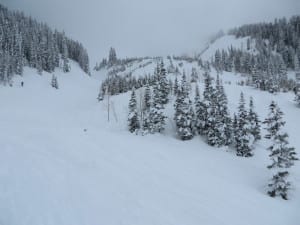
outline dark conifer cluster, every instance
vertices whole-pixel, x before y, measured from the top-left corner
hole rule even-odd
[[[109,53],[108,58],[103,58],[101,62],[96,64],[94,68],[95,71],[99,71],[103,69],[111,69],[112,67],[116,67],[113,69],[117,69],[120,72],[122,72],[126,70],[126,67],[130,67],[135,63],[140,63],[144,61],[145,60],[151,59],[158,60],[161,58],[159,57],[154,57],[156,58],[150,57],[133,57],[121,59],[117,57],[117,54],[115,48],[111,47],[109,51]],[[140,66],[143,67],[147,66],[147,65],[152,62],[148,62],[142,65]]]
[[[125,76],[114,74],[109,75],[101,84],[100,91],[99,95],[105,95],[103,94],[108,93],[111,95],[117,95],[121,93],[125,93],[133,89],[138,89],[145,86],[147,84],[154,85],[156,81],[156,77],[153,75],[144,76],[144,77],[141,76],[137,78],[130,73],[131,74],[129,74]]]
[[[237,115],[232,120],[228,108],[228,102],[222,82],[218,76],[213,86],[213,79],[207,71],[204,75],[205,79],[205,84],[203,94],[203,98],[201,99],[198,85],[195,86],[195,94],[194,103],[191,99],[191,85],[192,79],[188,81],[185,72],[183,72],[180,83],[176,77],[174,82],[168,84],[163,62],[160,62],[154,72],[152,85],[146,80],[146,88],[144,88],[142,103],[138,115],[134,120],[139,120],[140,127],[143,131],[143,134],[161,132],[165,124],[164,106],[169,102],[169,97],[172,93],[175,99],[174,108],[174,120],[176,128],[176,133],[179,139],[184,140],[190,140],[196,135],[203,136],[209,145],[218,147],[227,146],[234,146],[238,156],[248,157],[253,155],[254,145],[256,141],[261,139],[260,132],[260,122],[257,114],[254,110],[253,98],[250,98],[249,109],[246,109],[243,93],[242,93]],[[135,109],[129,108],[130,115],[138,109],[137,105]],[[129,125],[129,130],[133,130]],[[135,121],[133,124],[139,124]]]
[[[89,73],[89,60],[87,52],[82,45],[82,44],[69,38],[67,38],[63,32],[54,31],[47,26],[46,24],[38,22],[30,17],[26,17],[22,12],[11,12],[1,5],[0,6],[0,83],[9,83],[14,74],[22,75],[24,66],[28,66],[36,69],[40,75],[42,71],[53,72],[56,67],[61,67],[65,73],[66,72],[70,71],[69,58],[79,63],[80,67],[87,73]]]
[[[135,103],[135,107],[131,107],[132,103],[136,101],[136,96],[134,95],[134,91],[132,91],[132,95],[130,100],[128,129],[132,132],[134,131],[136,132],[140,130],[142,134],[153,133],[151,134],[164,132],[165,126],[165,122],[166,118],[164,110],[165,108],[165,104],[168,103],[170,91],[169,82],[167,82],[166,73],[163,61],[158,63],[154,73],[154,80],[152,86],[152,92],[148,82],[147,83],[143,94],[141,100],[140,98],[141,104],[139,111],[142,113],[136,114],[138,116],[133,116],[139,109]]]
[[[265,51],[266,55],[272,51],[274,51],[280,55],[283,61],[287,68],[295,69],[294,60],[296,56],[299,60],[300,58],[300,16],[293,16],[288,20],[285,18],[279,19],[275,19],[273,23],[262,23],[246,25],[231,30],[229,33],[234,35],[237,37],[244,37],[249,36],[256,40],[256,44],[258,51],[262,52]],[[268,39],[268,43],[264,42]]]
[[[290,69],[296,70],[300,59],[300,16],[293,16],[288,22],[285,18],[281,19],[277,19],[272,23],[265,23],[246,25],[232,30],[228,33],[239,37],[244,37],[251,36],[247,40],[246,46],[239,48],[230,47],[229,49],[217,50],[213,61],[213,65],[217,71],[226,71],[231,72],[233,71],[249,75],[250,78],[248,84],[252,85],[262,90],[268,91],[272,93],[291,90],[295,87],[295,82],[287,78],[287,70]]]

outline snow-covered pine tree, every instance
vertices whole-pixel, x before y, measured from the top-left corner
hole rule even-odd
[[[144,98],[143,105],[143,111],[149,111],[151,106],[151,91],[148,81],[145,88]]]
[[[280,81],[279,76],[276,75],[274,71],[275,71],[274,65],[271,59],[268,64],[267,71],[267,76],[266,87],[269,92],[275,94],[280,91]]]
[[[227,97],[225,93],[223,85],[220,80],[219,75],[217,75],[216,84],[216,108],[217,106],[216,113],[217,129],[218,129],[219,139],[217,144],[218,146],[222,146],[226,145],[227,146],[231,144],[231,132],[232,134],[231,127],[231,122],[232,124],[231,118],[229,114],[228,107],[228,102]]]
[[[175,96],[178,94],[179,86],[177,76],[176,77],[174,83],[174,85],[173,92]]]
[[[290,188],[291,184],[287,180],[289,173],[287,169],[294,165],[294,161],[299,159],[296,158],[296,153],[294,148],[288,146],[288,134],[282,131],[282,129],[285,124],[282,118],[283,113],[278,106],[273,100],[269,107],[270,111],[267,117],[263,123],[266,124],[267,135],[264,137],[268,139],[273,143],[267,149],[272,153],[269,155],[272,161],[272,164],[268,166],[269,169],[273,169],[275,172],[271,181],[268,185],[270,189],[269,188],[268,194],[273,197],[280,196],[287,201],[287,193]]]
[[[159,82],[157,79],[156,83],[153,88],[153,97],[152,104],[150,110],[149,117],[150,115],[150,129],[151,133],[153,133],[162,132],[164,129],[166,116],[164,114],[164,106],[162,102],[161,91]]]
[[[150,132],[151,130],[151,121],[150,117],[151,103],[151,90],[148,82],[147,82],[144,95],[143,102],[143,120],[142,122],[143,134],[146,134]]]
[[[115,63],[116,65],[117,60],[117,56],[116,51],[115,49],[111,47],[109,53],[108,62],[108,66],[110,66],[110,67],[114,65]]]
[[[245,108],[245,101],[243,93],[241,93],[240,97],[240,101],[239,103],[237,121],[238,119],[238,127],[236,135],[236,146],[237,154],[238,156],[249,157],[253,155],[252,150],[252,146],[254,139],[253,135],[250,133],[249,124],[247,116],[247,112]]]
[[[70,72],[70,67],[68,57],[69,57],[68,54],[68,49],[66,41],[66,39],[63,35],[62,44],[62,49],[63,47],[62,56],[62,64],[63,62],[62,68],[65,73],[68,72]]]
[[[278,66],[278,76],[277,80],[278,90],[279,92],[281,87],[285,93],[287,90],[287,85],[286,85],[288,80],[287,75],[287,67],[284,61],[281,56],[277,56],[276,59]]]
[[[214,65],[216,70],[218,71],[216,72],[221,72],[222,70],[221,54],[220,50],[218,49],[215,53]]]
[[[56,89],[60,88],[59,87],[57,79],[57,78],[53,73],[51,81],[51,86]]]
[[[191,125],[190,125],[193,136],[194,137],[197,133],[196,120],[196,116],[194,106],[192,100],[189,100],[189,114],[191,118]]]
[[[173,88],[174,84],[173,86],[173,82],[170,78],[169,81],[169,86],[168,84],[169,88],[169,95],[173,95],[173,90],[174,92]]]
[[[189,94],[186,82],[186,78],[185,73],[183,73],[179,95],[178,93],[176,97],[175,112],[175,117],[174,117],[176,125],[177,133],[178,137],[182,140],[188,140],[192,139],[194,134],[193,127],[193,117],[194,115],[191,102],[189,98]]]
[[[232,125],[232,136],[231,141],[234,145],[236,148],[238,141],[238,119],[236,114],[234,113]]]
[[[133,88],[131,95],[131,97],[129,102],[129,106],[128,123],[128,128],[131,133],[137,133],[137,132],[140,128],[140,124],[138,116],[137,107],[137,103],[135,91]]]
[[[14,50],[15,62],[15,73],[19,75],[22,75],[23,73],[23,56],[22,37],[18,30],[16,28],[16,33]]]
[[[159,90],[161,94],[161,98],[162,104],[167,104],[169,100],[168,98],[170,91],[169,83],[167,79],[166,73],[166,69],[164,67],[164,63],[162,60],[158,66],[158,68],[159,68],[157,72],[158,72]]]
[[[203,135],[204,135],[204,124],[205,126],[204,120],[205,122],[204,114],[205,106],[203,102],[201,100],[200,94],[199,87],[200,86],[196,85],[195,92],[195,97],[194,101],[195,109],[195,127],[197,131],[198,134]]]
[[[210,100],[208,103],[208,114],[206,126],[206,131],[207,143],[212,146],[220,146],[219,144],[221,133],[220,134],[221,126],[221,121],[220,121],[218,116],[217,97],[217,93],[215,88],[212,88],[210,95]]]
[[[40,75],[42,75],[43,70],[42,63],[42,59],[41,55],[37,55],[37,63],[36,61],[37,65],[36,63],[37,73]]]
[[[203,93],[204,99],[204,110],[203,115],[205,119],[204,120],[204,135],[205,133],[207,139],[207,143],[212,146],[221,146],[221,138],[223,131],[223,126],[221,116],[217,116],[219,115],[218,109],[219,111],[218,102],[217,104],[218,98],[217,90],[212,86],[212,79],[208,73],[206,71],[205,78],[205,88]]]
[[[209,128],[210,130],[210,125],[211,121],[209,119],[213,116],[212,113],[211,107],[213,100],[213,95],[215,91],[213,87],[212,86],[212,79],[208,72],[206,71],[204,75],[205,77],[205,85],[203,93],[203,113],[202,111],[203,117],[203,125],[202,130],[204,135],[207,135]]]
[[[252,81],[252,85],[257,88],[260,88],[260,79],[261,77],[257,67],[258,65],[257,61],[255,60],[254,59],[254,63],[251,69]]]
[[[253,136],[254,137],[254,141],[257,141],[261,139],[260,130],[260,122],[259,118],[257,114],[254,110],[254,106],[253,99],[254,98],[250,97],[249,107],[248,116],[247,114],[248,119],[250,132]]]

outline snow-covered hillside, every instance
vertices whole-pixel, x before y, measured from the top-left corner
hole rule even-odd
[[[0,224],[11,225],[66,225],[100,224],[113,225],[127,224],[134,225],[182,224],[193,225],[203,224],[212,225],[267,225],[298,225],[300,220],[300,162],[291,169],[290,179],[294,188],[290,193],[290,201],[285,201],[279,198],[271,198],[266,194],[267,184],[272,173],[265,167],[270,163],[266,149],[268,144],[264,139],[258,143],[252,158],[237,157],[232,149],[221,149],[209,147],[200,137],[184,142],[177,139],[174,133],[173,111],[172,102],[167,108],[168,119],[166,132],[161,135],[138,136],[129,133],[126,126],[128,109],[129,93],[111,97],[111,119],[107,122],[107,101],[97,102],[97,97],[101,79],[105,78],[106,72],[96,72],[90,77],[83,73],[76,64],[72,64],[72,72],[65,74],[56,70],[59,86],[58,91],[50,86],[51,74],[44,73],[40,77],[34,70],[26,69],[23,77],[15,77],[13,87],[0,87],[0,98],[1,104],[0,121]],[[221,78],[224,82],[231,114],[236,111],[240,92],[243,91],[247,100],[253,95],[256,109],[261,119],[265,119],[270,101],[275,99],[285,114],[286,128],[290,136],[290,144],[296,147],[296,151],[300,154],[300,142],[298,138],[300,123],[298,119],[299,109],[295,106],[292,93],[282,93],[274,95],[248,87],[236,85],[236,81],[242,79],[237,75],[223,72]],[[146,67],[135,71],[136,76],[153,72],[155,64],[151,63]],[[183,63],[180,71],[184,70],[189,74],[193,66],[200,71],[196,63]],[[200,76],[200,87],[203,92],[203,84]],[[170,64],[165,58],[166,68]],[[24,87],[20,86],[20,81],[24,81]],[[213,70],[212,75],[217,75]]]
[[[223,50],[227,50],[232,47],[235,48],[241,49],[245,51],[247,51],[247,39],[250,37],[238,38],[234,37],[236,36],[230,35],[224,35],[216,40],[215,42],[211,43],[205,51],[200,55],[203,60],[207,60],[210,61],[215,56],[215,52],[219,49],[220,50],[225,49]],[[255,53],[255,47],[253,44],[255,43],[252,43],[251,46],[251,53]]]
[[[198,63],[200,58],[204,62],[208,61],[209,63],[214,58],[217,50],[227,50],[231,48],[237,48],[249,53],[256,54],[255,42],[254,40],[250,41],[250,48],[251,49],[247,50],[247,40],[250,37],[238,38],[232,35],[225,35],[215,40],[213,43],[208,44],[206,48],[202,51],[200,55],[191,57],[192,61],[185,60],[184,57],[177,57],[181,59],[174,59],[175,56],[163,57],[164,62],[167,69],[172,65],[174,68],[178,68],[180,72],[185,71],[187,75],[191,74],[192,68],[195,68],[200,74],[200,67]],[[130,73],[135,77],[148,75],[153,73],[157,64],[161,59],[161,57],[156,57],[152,58],[141,58],[141,59],[125,65],[125,71],[117,71],[118,75],[124,76]],[[97,71],[94,70],[93,73],[95,79],[102,80],[107,77],[107,74],[121,67],[117,65],[108,68],[104,68]]]

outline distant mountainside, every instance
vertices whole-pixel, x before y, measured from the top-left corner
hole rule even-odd
[[[69,58],[77,62],[86,73],[89,73],[89,58],[86,50],[82,45],[82,44],[65,36],[64,32],[53,31],[47,24],[40,23],[30,17],[25,16],[22,12],[14,11],[10,11],[6,8],[0,5],[0,82],[5,84],[9,83],[14,74],[22,75],[24,66],[28,66],[37,69],[40,74],[42,71],[53,72],[56,67],[61,67],[66,72],[70,71]]]
[[[240,27],[230,30],[228,34],[236,35],[234,36],[238,38],[243,37],[249,37],[255,40],[257,49],[258,49],[259,53],[268,56],[273,53],[280,55],[287,68],[295,69],[294,59],[300,60],[300,16],[293,16],[288,20],[285,18],[280,19],[276,19],[271,23],[261,23],[244,25]]]
[[[161,57],[146,57],[121,59],[117,58],[116,50],[112,47],[107,58],[105,58],[95,66],[94,70],[99,72],[105,77],[109,75],[110,82],[114,82],[121,83],[130,83],[128,91],[132,86],[139,87],[145,82],[145,75],[153,74],[157,62],[163,59],[169,73],[181,73],[184,69],[188,76],[193,76],[202,69],[210,70],[211,66],[220,73],[225,72],[233,72],[242,74],[247,78],[245,84],[273,93],[281,91],[293,91],[298,84],[295,78],[295,73],[299,73],[300,47],[300,16],[294,16],[287,21],[285,18],[281,19],[277,19],[272,23],[262,23],[246,25],[230,30],[227,34],[221,33],[210,41],[204,50],[200,54],[193,56],[169,56],[164,59]],[[127,88],[121,87],[120,90],[127,91]],[[124,76],[128,81],[121,81]],[[107,86],[108,80],[106,80],[103,85]],[[114,87],[119,86],[114,83]]]
[[[272,23],[262,23],[245,25],[231,30],[230,29],[229,34],[240,40],[244,39],[243,45],[239,46],[233,46],[231,45],[226,48],[222,48],[216,49],[214,56],[212,60],[212,64],[219,72],[224,71],[230,72],[232,71],[244,74],[249,75],[249,79],[248,83],[262,90],[266,90],[273,93],[281,90],[285,91],[290,90],[297,85],[291,80],[287,73],[290,70],[294,70],[297,74],[299,71],[300,49],[300,16],[293,16],[288,20],[284,18],[282,19],[277,19]]]

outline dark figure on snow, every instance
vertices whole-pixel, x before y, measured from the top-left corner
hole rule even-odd
[[[21,85],[22,88],[24,86],[24,82],[22,80]]]
[[[293,89],[295,95],[297,95],[298,91],[298,87],[296,85]]]

